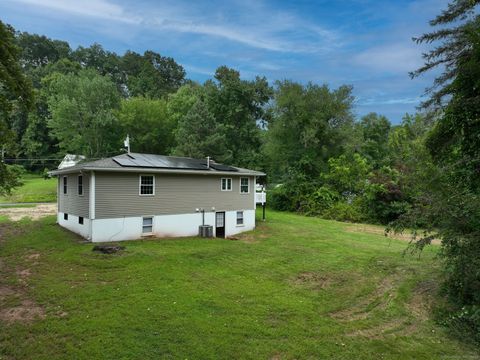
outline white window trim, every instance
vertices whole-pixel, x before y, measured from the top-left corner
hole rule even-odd
[[[235,214],[236,214],[236,220],[235,218],[236,227],[244,227],[245,225],[244,210],[237,210]],[[238,218],[238,212],[242,212],[242,224],[238,224],[237,222]]]
[[[138,180],[139,185],[138,190],[139,196],[155,196],[155,186],[156,178],[154,174],[140,174]],[[152,176],[153,178],[153,193],[151,194],[141,194],[141,180],[142,176]]]
[[[251,194],[250,193],[250,178],[248,177],[240,177],[239,184],[239,190],[240,194],[245,195]],[[242,192],[242,179],[247,179],[248,181],[248,191],[246,192]]]
[[[78,175],[77,180],[77,195],[80,196],[84,196],[84,179],[83,175]],[[81,176],[82,178],[82,194],[79,194],[79,181],[78,181]]]
[[[233,187],[233,182],[232,178],[221,178],[221,191],[232,191]],[[230,180],[230,188],[229,190],[227,186],[227,189],[223,189],[223,180],[226,180],[226,184],[228,185],[228,180]]]
[[[153,232],[155,220],[155,216],[151,215],[145,215],[147,216],[142,216],[142,229],[141,236],[150,236],[154,234],[154,232]],[[151,218],[152,220],[152,225],[151,223],[152,231],[150,232],[145,232],[143,231],[144,227],[143,222],[145,218]]]
[[[62,194],[64,195],[68,195],[68,176],[63,176],[62,179]],[[66,183],[66,192],[65,189],[65,179],[67,180]]]

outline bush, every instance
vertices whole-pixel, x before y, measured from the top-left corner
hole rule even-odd
[[[281,211],[295,211],[293,204],[295,200],[291,198],[287,186],[281,184],[271,190],[267,191],[267,204],[273,209]]]
[[[339,201],[322,213],[321,216],[326,219],[338,220],[339,221],[360,222],[366,220],[357,201],[350,203]]]
[[[329,188],[325,186],[321,186],[312,193],[304,197],[301,208],[300,210],[307,215],[312,216],[321,216],[325,211],[329,209],[337,202],[339,198],[339,194]]]

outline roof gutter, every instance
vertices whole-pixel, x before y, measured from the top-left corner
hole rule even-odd
[[[64,168],[66,169],[53,170],[47,173],[51,175],[59,175],[84,171],[109,172],[127,172],[138,173],[142,172],[147,173],[156,173],[179,174],[190,174],[213,175],[225,175],[230,176],[234,175],[253,176],[264,176],[267,174],[260,172],[254,171],[248,172],[236,171],[238,172],[226,171],[218,171],[190,170],[167,169],[155,168],[104,168],[90,167],[86,166],[81,168],[72,169]]]

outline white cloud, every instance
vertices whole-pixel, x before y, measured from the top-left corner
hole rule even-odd
[[[228,21],[228,17],[222,16],[215,16],[206,9],[201,8],[196,9],[188,3],[176,3],[176,5],[158,3],[154,10],[142,9],[138,3],[133,11],[107,0],[15,0],[19,2],[40,8],[44,8],[73,15],[125,23],[160,30],[201,35],[225,39],[259,49],[278,52],[311,53],[327,50],[338,46],[338,36],[332,31],[315,24],[309,24],[304,20],[291,13],[278,11],[246,1],[243,6],[237,5],[235,9],[235,23]],[[305,36],[309,40],[302,40]],[[289,37],[298,38],[289,40]]]
[[[120,6],[105,0],[84,0],[80,1],[72,0],[16,0],[16,2],[20,2],[29,5],[46,8],[57,11],[69,13],[76,15],[118,21],[135,24],[140,23],[141,19],[126,13],[124,9]]]
[[[363,99],[359,98],[356,104],[360,106],[383,105],[409,104],[418,104],[422,101],[422,97],[401,97],[401,98],[379,99],[371,98],[367,99]]]
[[[421,50],[413,44],[407,44],[397,43],[393,44],[380,46],[370,48],[363,51],[353,57],[353,61],[355,64],[375,70],[396,73],[402,72],[406,74],[410,71],[415,70],[422,65]]]

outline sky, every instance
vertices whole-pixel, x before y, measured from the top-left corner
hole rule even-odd
[[[315,1],[247,0],[222,1],[104,0],[0,0],[0,20],[10,24],[18,30],[45,35],[51,38],[68,41],[73,48],[99,43],[106,49],[122,55],[127,49],[142,53],[148,49],[173,58],[185,68],[188,78],[202,82],[212,77],[217,66],[226,65],[240,71],[242,78],[251,79],[258,75],[264,76],[271,82],[287,79],[304,83],[328,84],[332,89],[345,84],[354,86],[355,114],[360,117],[372,111],[385,115],[394,123],[399,123],[405,113],[414,113],[427,87],[433,82],[433,73],[412,80],[407,73],[423,65],[421,54],[429,48],[413,43],[412,38],[430,30],[428,22],[446,7],[448,0],[319,0]]]

